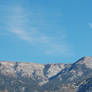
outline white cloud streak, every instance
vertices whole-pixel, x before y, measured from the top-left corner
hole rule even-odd
[[[89,27],[92,28],[92,23],[88,23]]]
[[[41,51],[42,50],[44,54],[50,55],[54,56],[52,55],[59,56],[70,56],[72,52],[71,51],[69,45],[66,44],[65,39],[63,39],[62,38],[61,43],[57,43],[57,41],[55,37],[50,37],[43,32],[39,31],[39,29],[32,27],[31,23],[32,24],[31,22],[30,27],[26,25],[30,23],[27,22],[32,21],[28,18],[32,16],[32,12],[30,13],[26,11],[23,7],[15,6],[17,7],[12,8],[11,15],[9,13],[9,17],[8,15],[6,25],[8,25],[8,32],[10,32],[17,36],[18,37],[22,40],[28,41],[30,43],[34,44],[36,48],[37,45]],[[92,27],[91,23],[90,26]]]

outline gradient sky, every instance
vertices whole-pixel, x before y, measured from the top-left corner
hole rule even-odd
[[[69,63],[74,62],[81,57],[86,56],[92,56],[92,6],[92,0],[0,0],[0,60],[17,61],[33,62],[38,63]]]

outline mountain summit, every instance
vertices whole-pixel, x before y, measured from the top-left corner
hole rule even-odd
[[[1,61],[0,64],[0,92],[90,92],[87,90],[91,90],[92,84],[92,57],[84,56],[86,57],[83,57],[74,63],[72,64],[43,64],[29,63],[17,62],[13,62]]]
[[[79,64],[83,64],[88,68],[92,68],[92,57],[86,56],[80,59],[75,63]]]

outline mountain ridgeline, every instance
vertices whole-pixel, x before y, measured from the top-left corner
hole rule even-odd
[[[85,56],[74,63],[72,64],[40,64],[32,63],[14,62],[0,61],[0,92],[92,92],[92,57]]]

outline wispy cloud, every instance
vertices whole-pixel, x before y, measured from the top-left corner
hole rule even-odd
[[[35,25],[35,27],[31,24],[35,24],[31,22],[38,22],[39,24],[39,21],[35,20],[32,21],[31,17],[32,19],[34,16],[31,11],[24,10],[26,9],[20,6],[18,6],[14,7],[16,6],[12,7],[13,8],[9,10],[11,10],[9,15],[7,15],[7,19],[6,23],[8,31],[9,32],[15,35],[22,40],[28,41],[29,43],[34,44],[35,48],[37,45],[37,49],[38,48],[42,51],[43,51],[44,54],[50,55],[61,56],[59,55],[63,56],[67,56],[71,55],[72,52],[69,46],[66,42],[66,40],[62,37],[61,37],[62,39],[60,40],[60,44],[57,40],[57,37],[49,36],[44,33],[44,30],[43,32],[39,30]],[[36,13],[36,19],[37,17],[40,18],[38,17],[42,15],[37,15]],[[61,36],[62,36],[66,34],[62,34]]]
[[[88,23],[89,27],[92,28],[92,23]]]

